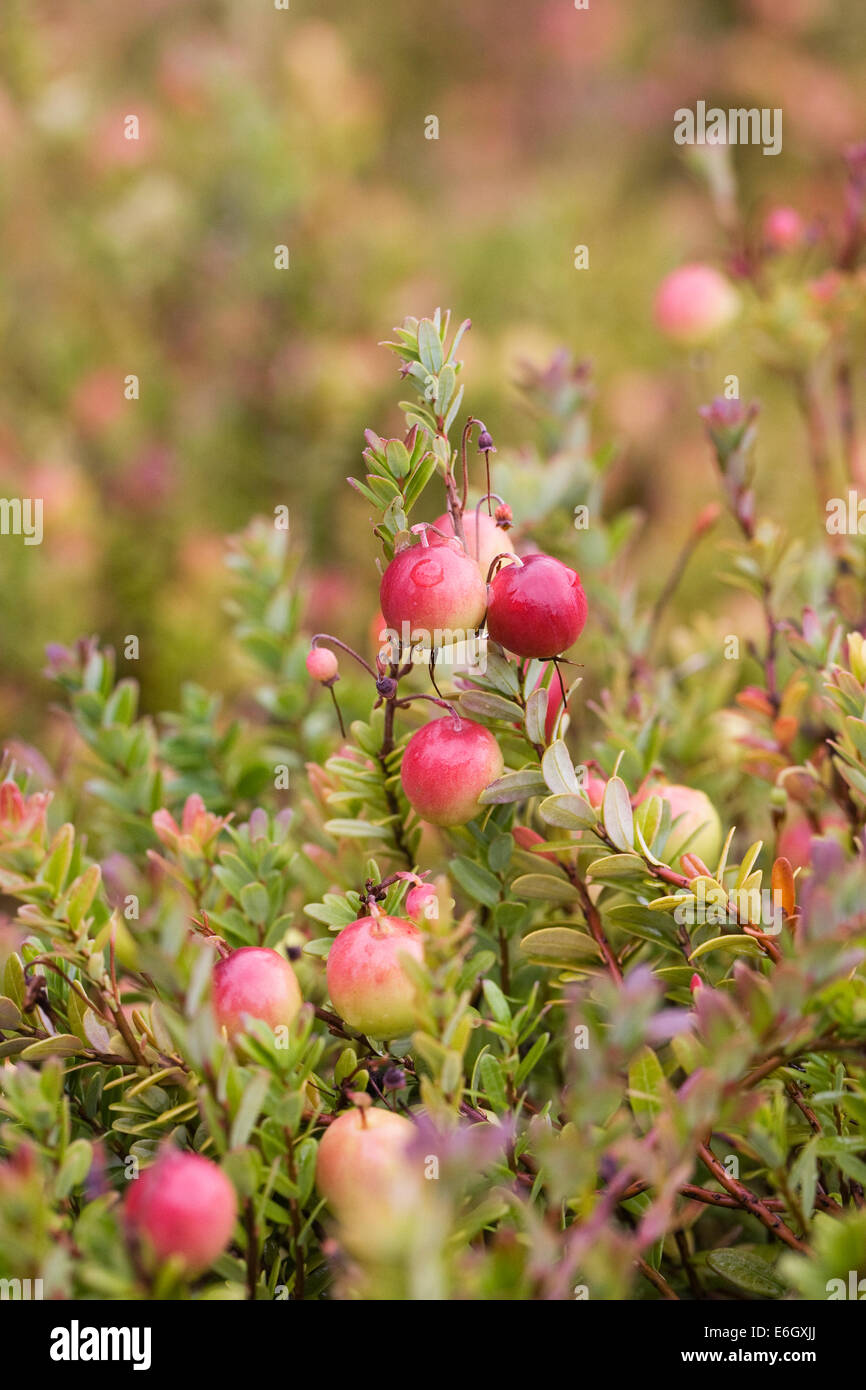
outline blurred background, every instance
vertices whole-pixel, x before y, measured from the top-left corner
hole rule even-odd
[[[762,435],[760,489],[776,491],[780,515],[807,529],[816,521],[796,410],[750,342],[733,337],[716,357],[694,361],[671,347],[652,325],[652,294],[663,275],[686,259],[723,260],[726,248],[702,183],[673,139],[674,109],[696,102],[784,108],[784,150],[772,159],[753,146],[733,152],[743,207],[750,220],[781,201],[820,221],[841,200],[841,148],[866,134],[866,11],[861,0],[655,0],[651,6],[596,0],[579,12],[571,0],[441,0],[432,8],[413,1],[293,0],[287,11],[266,0],[4,0],[0,20],[0,339],[0,495],[44,498],[45,538],[40,547],[0,538],[0,737],[38,738],[49,688],[42,675],[44,645],[95,631],[121,648],[127,633],[139,636],[144,709],[175,706],[183,678],[230,690],[235,676],[225,645],[223,536],[282,503],[290,505],[294,540],[304,549],[311,624],[358,637],[375,611],[377,581],[365,504],[343,482],[359,468],[364,428],[402,433],[396,360],[377,344],[406,314],[427,315],[439,304],[474,322],[464,342],[468,408],[484,418],[505,455],[534,433],[515,384],[524,360],[540,365],[561,345],[593,363],[597,389],[594,438],[611,445],[610,495],[642,512],[633,562],[651,585],[676,527],[717,494],[697,407],[736,371],[744,396],[760,395],[773,426]],[[720,601],[698,573],[679,603]],[[589,270],[574,269],[575,245],[589,247]],[[277,246],[289,247],[289,269],[274,268]],[[439,118],[439,140],[424,138],[428,116]],[[139,399],[124,397],[128,376],[139,377]]]

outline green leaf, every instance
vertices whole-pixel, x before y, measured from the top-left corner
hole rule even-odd
[[[240,894],[240,905],[247,918],[256,925],[262,925],[267,919],[270,913],[270,903],[267,891],[261,883],[253,882],[245,885]]]
[[[637,1055],[630,1065],[628,1075],[628,1091],[631,1108],[641,1132],[646,1132],[651,1128],[662,1105],[662,1099],[666,1086],[664,1073],[658,1058],[652,1049],[644,1047]]]
[[[511,1010],[501,989],[493,980],[485,979],[482,985],[484,995],[495,1021],[504,1026],[510,1025],[512,1020]]]
[[[439,372],[439,389],[437,399],[437,410],[440,415],[445,415],[451,402],[456,385],[456,372],[452,364],[444,364]]]
[[[548,702],[548,692],[543,686],[531,693],[526,702],[525,725],[527,737],[531,743],[544,745],[545,740],[545,725]]]
[[[485,718],[506,720],[511,723],[520,723],[523,718],[523,711],[517,703],[508,700],[499,695],[489,692],[472,690],[462,693],[459,701],[461,709],[465,709],[469,713]]]
[[[519,898],[560,903],[573,902],[578,896],[576,888],[567,880],[554,875],[542,874],[526,874],[516,879],[511,886],[512,893]]]
[[[692,962],[716,950],[724,950],[729,952],[742,953],[758,956],[763,954],[760,947],[753,937],[745,934],[732,933],[710,939],[700,944],[691,954],[689,958]]]
[[[463,399],[465,388],[462,383],[455,397],[445,418],[444,425],[446,434],[449,432],[460,408]]]
[[[408,452],[402,441],[394,439],[388,441],[385,450],[386,463],[393,477],[398,480],[403,478],[409,473],[410,461]]]
[[[531,1073],[547,1049],[550,1039],[550,1033],[543,1033],[535,1042],[520,1062],[515,1073],[515,1081],[517,1085],[521,1085]]]
[[[58,1197],[65,1198],[77,1187],[83,1183],[90,1169],[92,1161],[92,1145],[85,1138],[79,1138],[71,1143],[66,1151],[55,1182],[55,1192]]]
[[[16,1003],[11,999],[5,996],[0,996],[0,1030],[16,1029],[22,1021],[22,1015]]]
[[[602,856],[591,863],[587,870],[587,876],[593,879],[617,879],[625,877],[631,877],[639,873],[646,872],[644,862],[638,855],[623,853]]]
[[[491,842],[487,852],[488,865],[493,873],[502,874],[509,865],[514,848],[514,837],[508,833],[503,833],[495,837]]]
[[[326,957],[329,953],[332,947],[334,938],[332,937],[314,939],[303,946],[303,954],[316,957]]]
[[[606,833],[619,850],[626,852],[632,851],[634,838],[634,821],[628,791],[624,782],[618,777],[611,777],[606,784],[603,799],[602,816]]]
[[[255,1073],[250,1081],[246,1084],[241,1101],[231,1127],[229,1149],[244,1147],[260,1113],[271,1080],[267,1072],[261,1071]]]
[[[482,1087],[493,1110],[501,1114],[508,1109],[508,1105],[505,1081],[501,1065],[491,1053],[486,1053],[480,1059],[479,1068]]]
[[[593,959],[600,959],[598,950],[592,938],[577,930],[561,927],[546,927],[530,933],[520,941],[520,951],[533,960],[546,965],[557,966],[566,966]]]
[[[37,1060],[52,1056],[70,1056],[82,1051],[82,1042],[73,1034],[56,1034],[28,1045],[21,1054],[22,1060]]]
[[[544,799],[539,808],[539,815],[546,824],[572,830],[579,830],[595,826],[597,819],[597,814],[588,801],[578,794],[557,794]]]
[[[327,821],[324,826],[326,832],[337,838],[356,838],[361,839],[384,838],[390,838],[390,831],[388,827],[375,825],[364,821],[338,818]]]
[[[706,1261],[707,1266],[736,1287],[758,1298],[775,1299],[783,1296],[787,1291],[787,1287],[776,1275],[766,1261],[743,1249],[731,1248],[711,1251],[707,1254]]]
[[[442,343],[438,333],[431,319],[423,318],[418,325],[417,336],[419,357],[422,364],[430,374],[437,375],[442,367],[443,361]]]
[[[557,739],[546,749],[542,759],[542,771],[547,785],[553,794],[580,794],[580,785],[573,764],[565,743],[562,739]]]
[[[539,769],[533,768],[526,768],[515,772],[510,772],[493,782],[480,794],[479,801],[482,805],[501,804],[524,800],[543,793],[548,789]]]
[[[56,897],[60,895],[71,863],[74,845],[74,827],[68,823],[60,828],[54,838],[49,853],[40,870],[40,880],[50,885]]]
[[[436,457],[431,453],[427,453],[417,464],[404,488],[404,508],[407,513],[411,510],[420,497],[436,470]]]
[[[13,952],[6,962],[3,975],[3,993],[20,1007],[24,1003],[26,994],[26,986],[22,962],[18,955]]]
[[[101,881],[101,870],[99,864],[92,864],[73,884],[67,897],[66,906],[66,916],[73,930],[77,930],[93,902]]]
[[[490,907],[494,906],[499,900],[502,892],[502,886],[497,878],[482,866],[467,858],[461,856],[453,860],[450,865],[450,873],[469,896],[478,902]]]
[[[299,1191],[298,1202],[303,1207],[309,1200],[314,1187],[317,1152],[318,1144],[311,1138],[306,1138],[299,1143],[295,1150],[295,1160],[297,1181]]]

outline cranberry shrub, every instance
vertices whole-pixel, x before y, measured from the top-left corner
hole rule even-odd
[[[441,316],[405,321],[393,345],[412,394],[402,440],[367,434],[364,478],[351,480],[372,516],[388,618],[411,626],[410,640],[355,653],[340,635],[303,631],[303,559],[284,529],[259,520],[231,542],[234,637],[248,655],[251,683],[234,713],[191,684],[178,711],[154,720],[137,712],[137,689],[95,639],[50,651],[50,670],[76,729],[75,756],[53,801],[8,760],[0,793],[0,890],[16,909],[21,942],[4,967],[0,1007],[0,1274],[44,1279],[46,1296],[133,1298],[822,1298],[866,1262],[866,1001],[863,834],[866,811],[866,577],[857,537],[805,543],[759,512],[755,491],[756,409],[723,399],[703,411],[721,492],[675,542],[669,579],[644,595],[629,580],[634,516],[604,506],[605,453],[589,447],[589,372],[562,357],[524,382],[543,443],[513,455],[465,410],[458,332]],[[767,326],[782,295],[797,297],[796,333],[776,324],[778,365],[797,382],[812,448],[821,448],[815,368],[829,360],[844,387],[856,325],[858,242],[813,290],[796,280],[789,244],[740,248],[738,294],[714,292],[706,333],[720,331],[718,302]],[[665,624],[666,609],[696,548],[723,579],[745,591],[757,617],[738,654],[696,615],[691,634]],[[677,339],[703,332],[694,298],[666,288],[659,320]],[[448,648],[483,622],[486,601],[492,617],[483,659],[452,660]],[[710,550],[727,510],[725,548]]]

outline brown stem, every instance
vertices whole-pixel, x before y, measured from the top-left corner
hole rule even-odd
[[[719,1183],[732,1195],[738,1197],[743,1207],[778,1238],[795,1250],[801,1253],[810,1254],[809,1246],[797,1236],[776,1213],[772,1211],[743,1184],[729,1176],[724,1166],[715,1156],[707,1144],[700,1144],[697,1149],[698,1155]]]
[[[642,1257],[638,1257],[635,1263],[640,1273],[668,1300],[680,1301],[678,1296],[660,1273],[652,1268]]]

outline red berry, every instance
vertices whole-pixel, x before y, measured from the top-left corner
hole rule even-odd
[[[502,753],[493,734],[481,725],[467,719],[447,715],[429,723],[412,735],[404,752],[401,771],[402,787],[411,805],[421,818],[435,825],[452,826],[466,823],[478,814],[480,793],[492,782],[502,775],[504,764]]]
[[[380,588],[380,602],[386,624],[404,641],[414,633],[433,641],[433,634],[453,631],[474,632],[483,620],[486,604],[486,590],[477,565],[463,550],[457,541],[441,541],[437,544],[410,546],[397,553],[385,571]]]
[[[416,925],[403,918],[366,916],[350,923],[337,936],[328,955],[326,975],[328,990],[334,1009],[350,1027],[374,1039],[391,1039],[409,1034],[415,1025],[415,986],[399,958],[404,954],[423,961],[423,939]]]
[[[486,582],[491,562],[501,553],[514,554],[514,546],[510,536],[485,512],[473,511],[464,513],[463,524],[467,552],[477,563],[481,574]],[[450,514],[446,513],[434,520],[433,526],[450,538],[455,536],[454,527]],[[431,533],[430,544],[435,544],[440,538]],[[512,563],[506,559],[502,565]]]
[[[309,652],[306,658],[306,665],[308,673],[313,679],[324,682],[334,679],[338,672],[338,662],[334,653],[328,649],[320,647],[315,647]]]
[[[299,1012],[302,1002],[300,987],[291,965],[277,952],[268,948],[241,947],[214,966],[212,1002],[218,1025],[225,1028],[232,1039],[244,1031],[248,1019],[262,1020],[271,1028],[289,1026]]]
[[[542,554],[533,554],[524,558],[521,565],[511,565],[499,571],[491,583],[487,622],[489,638],[519,656],[546,659],[556,656],[570,648],[582,632],[587,616],[587,600],[578,574],[555,558]]]
[[[150,1246],[160,1260],[179,1255],[189,1272],[200,1272],[209,1266],[229,1244],[237,1213],[236,1195],[231,1182],[217,1165],[201,1155],[169,1149],[130,1183],[124,1206],[124,1217],[129,1229]]]

